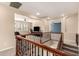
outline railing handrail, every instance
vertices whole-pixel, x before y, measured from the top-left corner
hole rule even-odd
[[[57,49],[59,49],[59,51],[62,47],[63,43],[63,33],[61,33],[61,35],[60,39],[58,43]]]
[[[20,34],[24,36],[28,35],[37,34],[44,33],[48,33],[59,34],[64,34],[61,32],[35,32],[31,33],[25,34]]]
[[[68,56],[68,54],[62,51],[52,48],[42,44],[37,43],[33,41],[32,41],[20,36],[21,35],[17,35],[16,38],[16,39],[25,40],[35,45],[37,45],[37,46],[49,51],[49,52],[53,53],[57,53],[59,55],[64,56]]]

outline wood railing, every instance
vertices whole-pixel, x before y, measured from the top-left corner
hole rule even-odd
[[[76,34],[76,43],[78,47],[79,44],[79,34]]]
[[[39,43],[43,44],[48,42],[51,41],[52,41],[51,35],[52,37],[51,33],[52,34],[60,35],[59,40],[56,42],[58,42],[57,47],[57,49],[61,50],[62,48],[63,42],[63,38],[64,34],[61,32],[34,32],[32,33],[21,35],[23,37],[27,37],[31,35],[35,35],[39,35],[40,38]],[[41,39],[45,37],[46,39],[45,41],[41,41],[44,39]],[[47,37],[50,39],[47,39],[45,35],[48,34]],[[38,36],[36,36],[36,37],[37,37]],[[33,38],[32,37],[32,39],[33,39]],[[37,40],[38,40],[38,39],[37,38]]]
[[[41,33],[40,32],[33,32],[33,33],[25,34],[20,36],[21,36],[27,37],[31,35],[39,35],[40,38],[40,43],[44,44],[43,43],[45,43],[51,40],[51,34],[60,34],[61,35],[59,39],[59,41],[62,41],[63,40],[62,37],[64,37],[62,36],[63,34],[61,32],[41,32]],[[44,37],[45,34],[48,34],[48,36],[47,36],[49,39],[48,40],[42,41],[42,38]],[[49,37],[48,37],[49,36]],[[46,38],[46,37],[45,38]]]
[[[63,51],[58,50],[47,46],[33,41],[27,39],[19,35],[17,35],[16,38],[16,55],[19,56],[25,56],[23,55],[28,56],[45,56],[43,55],[50,56],[68,56],[68,54],[63,52]]]
[[[25,34],[21,34],[22,37],[26,37],[28,39],[29,36],[31,35],[35,37],[36,35],[36,37],[39,36],[40,38],[40,43],[42,43],[41,39],[42,37],[42,33],[40,32],[31,32],[33,33]],[[33,38],[32,37],[32,39],[33,39]]]
[[[63,45],[63,33],[61,33],[61,35],[60,39],[58,43],[57,49],[61,50]]]

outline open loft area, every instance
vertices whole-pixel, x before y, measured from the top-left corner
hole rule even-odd
[[[79,6],[79,2],[0,2],[0,33],[0,55],[3,56],[79,56]]]

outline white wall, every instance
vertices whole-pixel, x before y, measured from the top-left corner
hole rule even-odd
[[[3,49],[7,49],[13,47],[11,48],[15,47],[14,33],[14,16],[12,11],[10,10],[12,9],[9,9],[5,7],[4,8],[1,4],[0,7],[0,48],[1,52]],[[13,54],[14,56],[14,53]]]
[[[78,31],[78,15],[76,14],[72,15],[71,15],[67,17],[65,17],[61,19],[62,25],[62,32],[71,33],[77,33]]]
[[[76,33],[78,33],[78,23],[79,25],[78,20],[78,14],[74,14],[66,16],[65,16],[61,18],[57,19],[50,20],[49,23],[49,28],[51,32],[51,23],[57,22],[61,22],[61,32],[65,33],[64,34],[64,38],[63,38],[65,43],[70,44],[75,46],[76,44]]]
[[[78,10],[78,35],[79,33],[79,8]]]
[[[65,16],[61,18],[55,19],[50,20],[49,23],[49,28],[51,32],[51,24],[54,23],[61,22],[61,30],[64,34],[65,32],[68,33],[77,33],[78,31],[78,15],[76,14],[72,14],[74,15],[71,15],[67,17],[67,15],[65,18]]]
[[[41,32],[48,32],[49,30],[49,24],[47,20],[43,19],[37,20],[39,19],[33,19],[29,18],[25,21],[33,23],[32,24],[32,30],[34,26],[39,26],[41,30]]]
[[[78,31],[78,15],[76,14],[72,14],[74,15],[71,15],[67,17],[67,16],[63,18],[62,19],[62,31],[64,34],[64,43],[69,44],[75,46],[76,46],[76,34]]]
[[[26,15],[28,14],[22,11],[20,11],[17,9],[6,6],[2,5],[0,5],[0,55],[15,55],[16,51],[15,52],[16,47],[15,49],[16,45],[16,41],[14,35],[14,14],[16,13],[24,15]],[[5,53],[5,51],[6,51],[6,52]]]
[[[31,21],[34,27],[35,26],[40,26],[42,31],[45,32],[50,32],[51,30],[51,25],[52,23],[61,22],[61,30],[64,34],[65,32],[68,33],[77,33],[78,31],[78,15],[76,14],[72,14],[74,15],[68,15],[68,18],[67,16],[65,17],[55,19],[49,20],[43,19],[39,20],[35,20],[31,19],[33,20]]]

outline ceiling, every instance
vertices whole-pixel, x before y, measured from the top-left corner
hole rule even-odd
[[[22,5],[19,9],[23,11],[27,12],[31,15],[36,16],[41,18],[48,17],[55,17],[65,15],[72,13],[76,13],[79,7],[79,2],[22,2],[21,1]],[[9,6],[10,2],[4,2],[2,3]],[[41,13],[39,14],[41,15],[36,15],[37,12]]]

